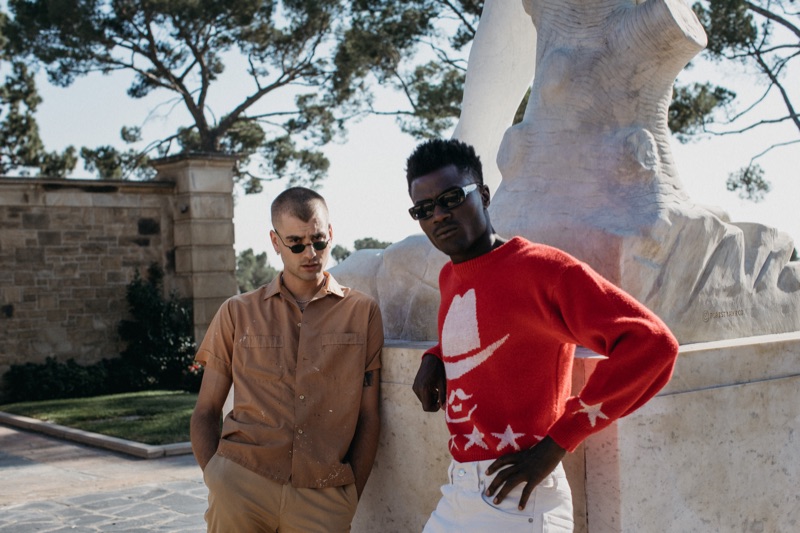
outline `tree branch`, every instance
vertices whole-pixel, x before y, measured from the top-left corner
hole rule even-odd
[[[800,29],[789,21],[766,9],[749,1],[745,0],[744,4],[751,10],[760,15],[779,24],[795,34],[800,39]]]
[[[786,107],[789,112],[789,117],[793,121],[799,132],[800,132],[800,118],[794,108],[788,93],[785,88],[778,79],[776,74],[772,72],[769,66],[758,51],[756,51],[755,56],[756,61],[761,67],[765,74],[769,77],[771,81],[778,89],[781,94]]]
[[[281,58],[282,74],[275,81],[268,85],[262,87],[258,84],[257,90],[234,109],[219,123],[215,129],[219,131],[224,131],[231,127],[242,114],[253,105],[262,97],[270,92],[279,88],[290,84],[301,77],[306,70],[310,68],[316,55],[317,48],[321,42],[323,32],[319,32],[313,40],[311,45],[303,58],[298,58],[295,66],[287,69],[285,56]],[[307,48],[306,45],[301,48]]]
[[[476,28],[470,24],[469,20],[465,17],[463,12],[459,10],[448,0],[440,0],[440,3],[448,7],[456,16],[468,29],[474,37],[476,32]]]
[[[409,86],[403,78],[397,71],[393,70],[392,73],[394,77],[398,80],[403,93],[404,93],[412,108],[415,114],[417,110],[417,106],[412,96]]]
[[[756,160],[765,155],[772,150],[778,148],[791,145],[800,143],[800,138],[795,140],[789,141],[774,144],[758,154],[752,157],[750,161],[751,166]]]
[[[738,134],[746,132],[761,126],[781,123],[791,119],[793,117],[787,116],[775,119],[765,119],[736,130],[722,131],[714,131],[703,129],[704,133],[716,136],[724,136]]]
[[[144,57],[148,59],[162,77],[174,85],[173,90],[181,95],[188,110],[196,124],[201,137],[204,142],[212,142],[208,139],[209,127],[203,109],[196,104],[191,95],[191,93],[185,85],[182,80],[177,78],[172,72],[161,60],[158,55],[158,48],[155,36],[152,27],[153,21],[149,12],[146,10],[144,14],[146,26],[145,35],[147,41],[150,46],[150,52],[145,51]],[[207,146],[206,149],[213,150],[213,146]]]

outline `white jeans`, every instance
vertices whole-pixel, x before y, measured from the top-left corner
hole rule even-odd
[[[463,463],[452,461],[448,471],[450,482],[441,488],[442,497],[424,528],[423,533],[483,533],[487,532],[518,533],[572,533],[574,528],[571,492],[561,464],[541,483],[533,491],[524,510],[520,511],[518,506],[524,484],[517,485],[498,506],[493,503],[493,497],[487,497],[484,493],[494,477],[485,475],[486,469],[494,460]]]

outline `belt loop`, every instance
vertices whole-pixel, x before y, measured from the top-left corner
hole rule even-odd
[[[484,493],[494,478],[496,474],[490,476],[485,473],[490,464],[492,464],[493,460],[484,460],[476,463],[477,474],[479,481],[479,485],[478,490],[482,493]]]

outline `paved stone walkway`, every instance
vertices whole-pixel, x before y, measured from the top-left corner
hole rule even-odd
[[[0,425],[0,531],[17,533],[38,532],[203,532],[207,492],[202,480],[202,473],[190,454],[147,460]]]

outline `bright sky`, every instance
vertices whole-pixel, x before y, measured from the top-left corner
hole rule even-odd
[[[404,176],[404,161],[417,142],[401,133],[390,117],[373,117],[351,126],[347,143],[325,148],[331,162],[329,176],[320,191],[328,201],[336,243],[352,249],[354,240],[365,237],[394,242],[420,230],[406,212],[409,203]],[[695,202],[724,208],[734,221],[757,222],[776,227],[792,236],[800,244],[800,144],[775,150],[759,161],[766,171],[773,188],[764,201],[758,203],[742,200],[724,188],[728,173],[746,164],[751,156],[769,145],[771,137],[758,131],[748,134],[717,138],[686,145],[673,141],[673,150],[684,187]],[[127,76],[118,74],[113,76],[94,75],[79,79],[68,89],[55,88],[40,77],[39,88],[44,100],[37,116],[47,150],[62,149],[69,144],[94,147],[103,144],[119,144],[120,126],[141,124],[151,109],[165,97],[155,95],[139,101],[126,97]],[[235,212],[236,251],[252,248],[257,252],[267,250],[270,265],[280,264],[268,242],[270,201],[286,184],[265,182],[263,194],[237,197]],[[179,106],[172,112],[163,105],[150,118],[144,128],[145,137],[152,139],[160,132],[172,132],[181,121],[182,111]],[[235,80],[229,80],[219,93],[229,100],[219,102],[219,112],[229,108],[243,89]],[[755,91],[751,78],[725,73],[724,82],[742,92]],[[704,78],[706,73],[699,68],[681,76]],[[797,132],[787,126],[782,140],[797,138]],[[789,89],[800,87],[800,73],[794,73],[797,79],[786,83]],[[77,172],[74,177],[88,177],[85,172]],[[776,115],[786,110],[774,107]]]

